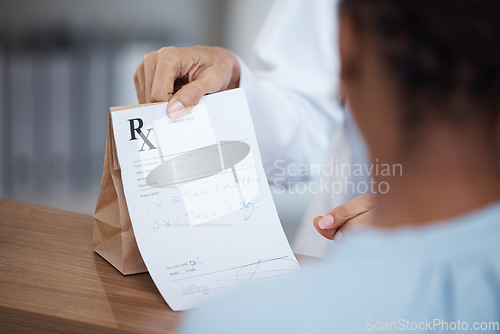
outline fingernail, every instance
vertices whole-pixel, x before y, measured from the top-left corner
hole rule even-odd
[[[318,216],[314,218],[313,221],[313,225],[320,219],[324,217],[322,216]]]
[[[329,215],[325,215],[318,223],[318,226],[322,229],[326,229],[330,228],[333,224],[334,221],[333,216]]]
[[[170,118],[179,118],[183,113],[185,108],[183,104],[179,101],[177,100],[173,102],[168,104],[167,109],[167,113]]]
[[[342,241],[343,239],[343,232],[340,230],[338,230],[335,234],[333,238],[334,241],[338,243]]]

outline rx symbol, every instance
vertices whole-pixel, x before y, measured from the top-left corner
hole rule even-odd
[[[144,151],[146,145],[148,146],[150,151],[151,150],[156,149],[156,148],[148,138],[150,134],[153,129],[152,128],[146,129],[146,134],[142,131],[141,130],[144,126],[143,122],[141,118],[137,118],[133,119],[129,119],[130,131],[130,136],[131,134],[130,141],[139,139],[135,136],[138,135],[143,141],[143,143],[139,151],[140,152]]]

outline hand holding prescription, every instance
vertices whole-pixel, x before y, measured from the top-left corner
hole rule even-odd
[[[219,47],[199,46],[193,47],[165,47],[145,55],[143,60],[136,69],[134,80],[139,103],[162,102],[170,102],[167,108],[168,115],[172,118],[178,118],[188,113],[194,105],[198,103],[200,99],[204,95],[239,87],[240,70],[237,58],[231,51]]]

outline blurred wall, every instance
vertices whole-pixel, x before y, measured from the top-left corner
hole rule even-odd
[[[202,43],[215,44],[222,43],[224,39],[226,0],[184,0],[180,1],[172,0],[145,0],[139,1],[125,0],[4,0],[0,4],[0,28],[2,32],[15,37],[38,30],[51,29],[55,27],[61,27],[75,33],[98,35],[102,37],[124,39],[136,39],[154,35],[167,36],[178,43]]]

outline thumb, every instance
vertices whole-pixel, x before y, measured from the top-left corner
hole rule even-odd
[[[172,97],[169,102],[167,106],[167,113],[170,118],[176,119],[181,117],[189,112],[199,101],[208,91],[207,87],[203,87],[199,80],[195,80],[182,86]]]

